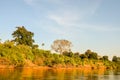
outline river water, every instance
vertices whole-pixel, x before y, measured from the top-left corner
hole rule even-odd
[[[23,69],[0,69],[0,80],[120,80],[120,71],[118,70],[89,70],[85,69],[87,70],[73,69],[35,69],[25,68]]]

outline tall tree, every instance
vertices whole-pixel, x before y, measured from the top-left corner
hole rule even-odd
[[[12,41],[15,41],[17,45],[20,44],[29,45],[27,46],[33,47],[33,42],[35,41],[31,38],[34,36],[34,33],[29,31],[23,26],[21,27],[15,27],[18,29],[12,33],[14,40]]]
[[[64,52],[71,52],[71,48],[72,44],[70,41],[66,40],[55,40],[51,46],[52,49],[57,52],[61,54]]]

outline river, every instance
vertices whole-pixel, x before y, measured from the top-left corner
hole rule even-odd
[[[118,70],[89,70],[85,69],[87,70],[73,69],[35,69],[25,68],[23,69],[0,69],[0,80],[120,80],[120,71]]]

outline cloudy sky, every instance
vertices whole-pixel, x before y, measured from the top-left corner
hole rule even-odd
[[[81,53],[85,52],[88,49],[90,49],[102,55],[115,56],[113,55],[120,56],[120,4],[120,0],[0,0],[0,25],[1,23],[0,32],[0,38],[4,41],[10,39],[11,41],[12,37],[12,35],[11,37],[12,32],[16,30],[15,26],[24,26],[30,31],[34,32],[35,35],[34,38],[37,44],[42,45],[40,44],[45,43],[45,49],[50,49],[50,46],[54,40],[59,39],[66,39],[72,42],[73,44],[72,50],[75,52],[77,51]]]

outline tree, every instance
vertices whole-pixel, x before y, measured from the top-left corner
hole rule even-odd
[[[113,56],[112,60],[113,62],[117,62],[117,56]]]
[[[64,56],[72,57],[73,55],[73,53],[71,52],[66,52],[66,51],[62,53]]]
[[[120,57],[114,56],[113,55],[112,61],[115,62],[120,62]]]
[[[27,45],[31,47],[33,47],[33,42],[35,41],[31,38],[34,36],[34,33],[30,32],[31,31],[26,30],[24,26],[20,27],[15,27],[18,29],[12,33],[14,40],[12,41],[15,41],[17,45],[22,44]]]
[[[74,52],[74,57],[79,57],[80,55],[79,51],[78,53],[77,51],[75,54]]]
[[[43,42],[41,45],[44,50],[44,48],[45,44]]]
[[[117,57],[117,62],[120,62],[120,57]]]
[[[80,58],[83,59],[87,58],[88,57],[84,54],[80,54]]]
[[[93,52],[91,54],[90,53],[88,58],[90,59],[94,59],[97,60],[98,58],[98,57],[97,53]]]
[[[85,53],[85,54],[87,57],[88,58],[91,53],[92,55],[92,51],[88,49]]]
[[[86,54],[87,58],[92,59],[96,59],[97,61],[98,57],[97,53],[93,52],[92,51],[88,49],[85,53],[85,56]]]
[[[61,54],[64,52],[71,52],[71,48],[72,44],[70,41],[66,40],[55,40],[51,46],[52,49],[57,52]]]
[[[42,43],[42,47],[43,46],[46,44]]]
[[[108,56],[103,56],[103,60],[106,61],[108,61],[108,59],[109,61]]]

